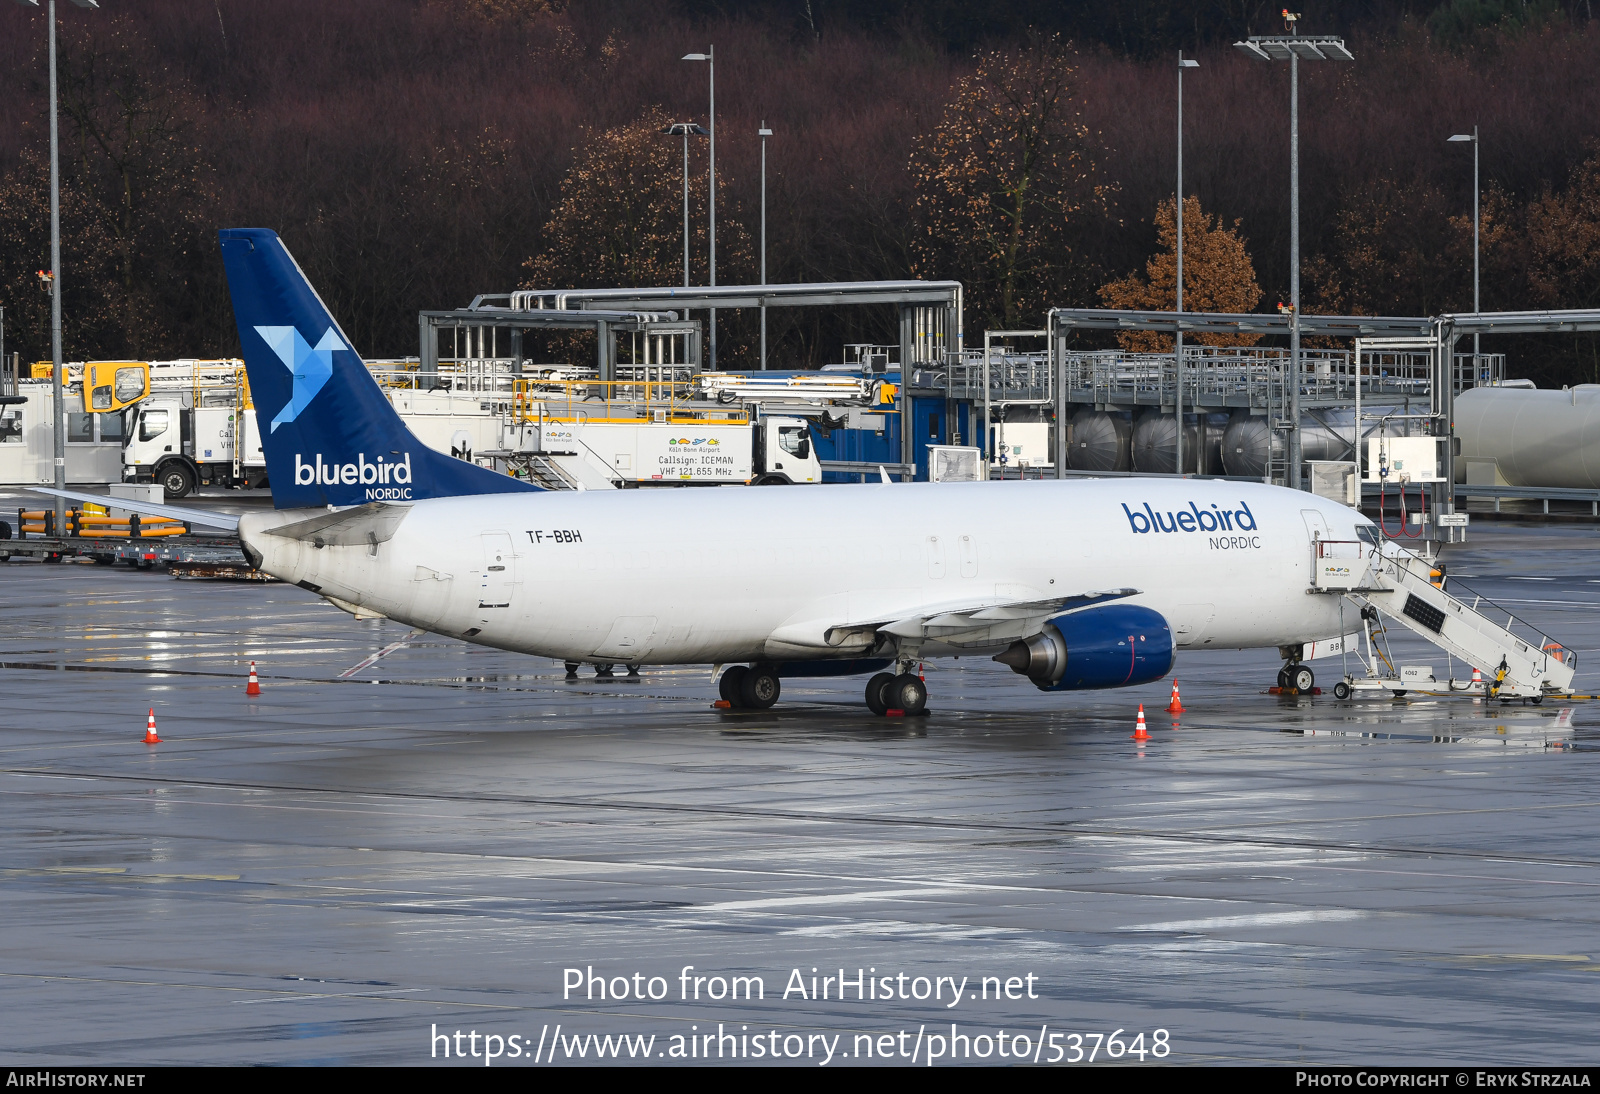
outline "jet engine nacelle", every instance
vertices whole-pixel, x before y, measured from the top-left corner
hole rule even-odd
[[[1032,680],[1042,690],[1077,690],[1120,687],[1151,682],[1168,675],[1174,662],[1175,648],[1172,631],[1161,613],[1135,605],[1111,604],[1057,616],[1046,622],[1040,633],[1017,642],[993,658]]]

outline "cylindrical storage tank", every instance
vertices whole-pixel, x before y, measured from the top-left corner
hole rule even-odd
[[[1151,412],[1142,416],[1134,423],[1131,444],[1133,470],[1145,473],[1174,473],[1177,469],[1175,465],[1177,430],[1174,415]],[[1194,416],[1185,415],[1183,472],[1192,473],[1197,471],[1197,460],[1202,454],[1202,435],[1200,425]]]
[[[1129,446],[1131,430],[1131,424],[1127,415],[1084,408],[1077,412],[1069,422],[1067,464],[1070,469],[1082,471],[1131,471]]]
[[[1229,421],[1223,432],[1221,454],[1223,469],[1227,475],[1243,477],[1261,477],[1265,475],[1270,431],[1266,417],[1239,413]],[[1303,415],[1301,421],[1302,458],[1307,461],[1355,461],[1351,446],[1354,408],[1323,410],[1319,416]],[[1362,437],[1371,436],[1379,430],[1378,415],[1389,413],[1403,414],[1403,407],[1363,407]],[[1404,418],[1388,424],[1385,431],[1388,435],[1409,435],[1414,424]],[[1288,439],[1286,434],[1276,440],[1285,455]]]
[[[1498,479],[1511,486],[1600,489],[1600,385],[1586,384],[1562,391],[1496,387],[1463,390],[1455,399],[1455,435],[1461,443],[1457,463],[1458,480],[1492,486]]]
[[[1343,429],[1332,428],[1323,422],[1304,415],[1301,422],[1302,459],[1309,461],[1340,461],[1355,462],[1351,450],[1351,433],[1347,424]]]
[[[1226,474],[1222,459],[1222,446],[1223,436],[1229,421],[1227,414],[1211,413],[1198,419],[1198,429],[1201,439],[1199,450],[1203,455],[1203,460],[1196,469],[1199,474],[1214,475]]]
[[[1267,460],[1272,438],[1266,417],[1239,413],[1229,421],[1223,432],[1221,457],[1224,471],[1227,475],[1241,477],[1263,477],[1266,473]]]

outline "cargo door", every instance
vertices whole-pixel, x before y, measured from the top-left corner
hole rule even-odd
[[[508,608],[511,603],[516,580],[515,569],[515,560],[510,534],[502,532],[492,532],[481,535],[484,558],[479,608]]]

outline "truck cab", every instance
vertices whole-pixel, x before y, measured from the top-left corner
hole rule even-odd
[[[753,425],[752,485],[773,485],[817,483],[822,482],[822,470],[811,439],[808,422],[800,418],[775,416],[758,418]]]

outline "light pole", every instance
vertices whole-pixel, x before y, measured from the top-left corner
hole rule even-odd
[[[1473,272],[1473,310],[1476,315],[1480,310],[1479,282],[1480,262],[1480,227],[1479,136],[1478,128],[1475,124],[1472,135],[1460,134],[1450,136],[1447,142],[1470,142],[1473,147],[1473,225],[1474,247]],[[1474,386],[1480,382],[1480,334],[1475,331],[1473,337],[1473,364]]]
[[[764,287],[767,282],[766,249],[766,139],[774,133],[771,129],[766,128],[763,120],[757,134],[761,140],[761,204],[760,227],[760,265],[761,283]],[[760,370],[767,370],[767,324],[766,307],[764,299],[760,309]]]
[[[710,193],[708,226],[709,246],[709,285],[716,286],[715,220],[715,102],[714,79],[714,44],[704,54],[696,53],[685,55],[682,59],[686,61],[703,61],[708,64],[709,86],[709,159],[708,176]],[[717,369],[716,357],[717,343],[716,308],[710,308],[709,315],[708,362],[711,372]]]
[[[54,481],[56,490],[64,490],[66,486],[65,455],[65,433],[64,370],[62,355],[60,228],[59,223],[59,177],[55,0],[47,0],[49,60],[49,112],[51,167],[51,313]],[[54,505],[56,534],[62,534],[65,518],[65,500],[57,495]],[[71,0],[79,8],[93,9],[98,7],[98,0]],[[40,7],[39,0],[17,0],[22,6],[35,9]]]
[[[1183,73],[1185,68],[1198,68],[1198,61],[1183,58],[1181,49],[1178,63],[1176,229],[1176,310],[1177,314],[1174,357],[1176,381],[1175,388],[1175,409],[1176,433],[1175,470],[1180,476],[1183,472],[1183,393],[1182,389],[1183,335],[1181,324],[1184,284],[1183,275]]]
[[[1300,406],[1300,382],[1301,370],[1299,325],[1300,305],[1299,202],[1298,64],[1301,59],[1312,61],[1354,61],[1342,40],[1334,36],[1302,36],[1288,34],[1279,36],[1253,36],[1235,44],[1236,48],[1259,59],[1270,61],[1289,60],[1291,69],[1290,88],[1291,98],[1290,160],[1291,164],[1290,304],[1289,437],[1289,466],[1287,470],[1287,484],[1296,489],[1302,489]],[[1299,17],[1284,10],[1286,29],[1292,30]]]
[[[690,135],[702,136],[707,134],[707,130],[695,123],[675,123],[664,128],[659,132],[669,135],[681,135],[683,139],[683,246],[684,250],[683,271],[683,283],[685,287],[690,287],[690,239],[689,208],[689,162],[688,139]]]

